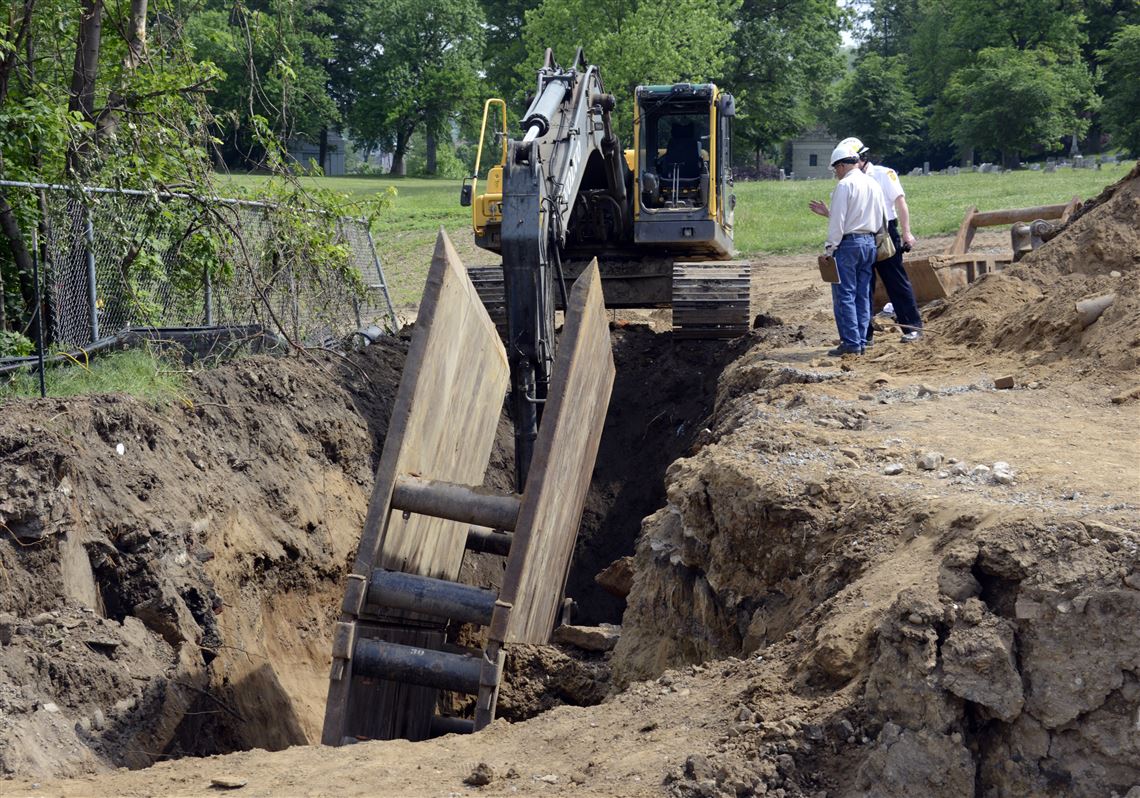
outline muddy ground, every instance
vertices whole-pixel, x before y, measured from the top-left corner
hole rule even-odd
[[[613,330],[618,379],[570,588],[586,622],[623,620],[622,640],[608,656],[550,647],[513,651],[502,719],[480,735],[327,749],[305,745],[317,738],[327,677],[328,632],[363,512],[404,350],[395,340],[345,360],[248,359],[197,376],[180,406],[152,407],[124,397],[6,404],[0,425],[0,714],[0,765],[4,795],[208,795],[212,779],[233,779],[242,795],[345,795],[1000,796],[1140,796],[1140,224],[1140,178],[1134,176],[1025,262],[926,310],[929,335],[913,346],[884,330],[868,356],[834,361],[823,354],[835,339],[828,299],[808,255],[754,263],[756,311],[765,325],[733,344],[679,343],[645,325],[622,322]],[[633,586],[625,604],[591,585],[597,570],[631,554]],[[1083,327],[1074,302],[1110,292],[1117,299],[1094,323]],[[510,473],[509,430],[503,425],[489,481],[503,488]],[[494,585],[496,561],[475,559],[464,568],[469,581]],[[974,245],[1005,248],[1005,234],[992,233]],[[486,785],[464,783],[482,762]],[[166,759],[254,748],[222,757]]]

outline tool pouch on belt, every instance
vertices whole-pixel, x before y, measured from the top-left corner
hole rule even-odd
[[[876,262],[881,262],[893,257],[896,253],[896,248],[893,241],[888,231],[888,222],[884,215],[880,228],[875,234],[875,240],[877,252],[876,257]]]

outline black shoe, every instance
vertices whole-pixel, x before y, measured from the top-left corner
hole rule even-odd
[[[868,337],[865,342],[864,344],[864,348],[871,348],[873,345],[873,339],[869,337]]]
[[[900,339],[902,343],[911,343],[920,340],[923,336],[923,332],[920,330],[912,330],[904,333]]]
[[[845,344],[840,344],[840,345],[828,351],[826,355],[833,357],[839,357],[849,355],[862,355],[864,350],[861,348],[850,347]]]

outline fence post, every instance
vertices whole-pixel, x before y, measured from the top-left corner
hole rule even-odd
[[[213,305],[212,282],[209,265],[204,265],[204,304],[205,326],[213,326]]]
[[[94,234],[93,221],[90,207],[85,205],[86,229],[86,259],[91,338],[92,342],[99,340],[100,334],[98,317],[96,265],[94,251]]]
[[[39,240],[37,227],[33,227],[32,234],[32,255],[35,302],[34,316],[35,320],[36,350],[39,387],[41,398],[47,398],[44,356],[43,318],[43,302],[41,290]]]
[[[383,271],[376,249],[370,227],[365,220],[364,223],[373,259],[374,266],[381,284],[383,294],[389,311],[392,324],[392,329],[395,330],[398,324],[396,313],[391,299],[387,283],[386,276]]]

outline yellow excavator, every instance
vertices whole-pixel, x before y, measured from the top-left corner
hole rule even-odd
[[[516,435],[516,480],[522,490],[554,356],[554,312],[566,302],[566,288],[596,256],[607,308],[672,307],[674,334],[687,337],[728,338],[747,332],[749,319],[749,275],[747,263],[732,263],[735,196],[731,171],[732,121],[735,115],[734,97],[713,84],[682,83],[638,86],[634,95],[633,146],[623,150],[612,126],[616,97],[605,92],[598,66],[588,64],[580,47],[570,68],[562,69],[547,49],[533,98],[521,119],[522,138],[510,138],[505,100],[486,100],[474,174],[463,181],[460,203],[471,208],[475,244],[502,255],[502,266],[468,270],[482,299],[505,336],[512,375],[512,411]],[[490,128],[499,157],[480,182],[483,150]]]

